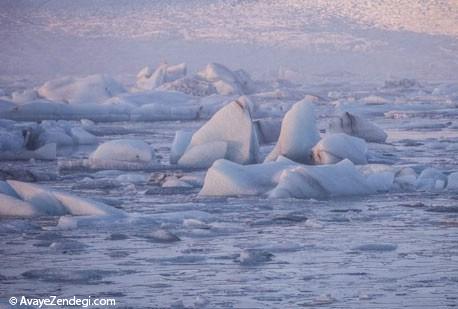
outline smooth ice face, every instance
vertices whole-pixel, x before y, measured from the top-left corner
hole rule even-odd
[[[107,142],[102,144],[90,155],[89,160],[91,163],[95,164],[99,161],[114,161],[123,162],[142,163],[146,164],[151,162],[154,158],[152,150],[150,146],[144,142],[139,140],[125,139],[120,140],[115,140]]]
[[[6,182],[15,190],[15,192],[19,195],[20,199],[31,204],[35,208],[36,212],[45,215],[63,215],[67,213],[67,211],[63,205],[59,201],[48,189],[34,184],[17,181],[10,180]]]
[[[188,130],[180,130],[175,133],[175,136],[171,147],[170,156],[170,163],[173,164],[177,164],[178,160],[179,160],[186,150],[192,138],[193,134],[193,132]]]
[[[231,196],[254,195],[259,195],[263,194],[275,186],[282,171],[297,164],[288,160],[280,160],[276,162],[272,162],[260,164],[248,165],[242,165],[226,160],[217,160],[207,172],[202,189],[199,194],[205,196]]]
[[[60,101],[67,102],[71,104],[90,103],[98,103],[126,91],[123,86],[109,76],[105,75],[91,75],[86,77],[80,78],[66,77],[46,82],[45,84],[38,89],[38,94],[42,97],[54,101]]]
[[[5,217],[33,217],[39,215],[40,212],[31,204],[16,198],[0,193],[0,218]]]
[[[318,142],[320,137],[316,124],[314,109],[312,103],[308,103],[305,101],[300,101],[295,104],[285,115],[282,122],[279,139],[275,147],[265,160],[265,162],[274,161],[280,156],[284,156],[294,161],[302,163],[311,163],[311,152],[314,145]]]
[[[228,150],[228,143],[224,141],[216,141],[198,145],[196,145],[190,148],[182,155],[178,161],[178,165],[185,167],[196,168],[208,168],[217,160],[225,157]]]
[[[194,147],[216,142],[223,142],[227,144],[227,151],[220,159],[225,158],[231,161],[242,164],[257,163],[259,144],[255,129],[252,123],[250,111],[250,102],[245,98],[241,98],[227,105],[221,109],[205,124],[197,131],[193,135],[190,143],[184,155]],[[205,161],[205,165],[209,166],[213,161]],[[221,148],[219,145],[217,152],[220,152]],[[212,160],[217,159],[216,156],[212,156]],[[215,146],[222,144],[214,144]]]
[[[341,133],[326,135],[313,149],[313,159],[316,164],[333,164],[347,158],[355,164],[367,164],[367,146],[364,140]]]
[[[385,142],[387,138],[387,134],[379,127],[375,124],[371,122],[366,119],[348,112],[345,112],[336,119],[332,120],[329,126],[329,133],[343,133],[364,139],[368,142],[372,142],[381,143]]]

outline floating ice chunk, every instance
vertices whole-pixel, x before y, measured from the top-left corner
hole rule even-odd
[[[115,166],[119,163],[124,163],[122,162],[145,164],[151,163],[154,158],[154,154],[150,146],[141,140],[125,139],[115,140],[103,143],[89,156],[89,163],[91,167],[105,166],[111,164]]]
[[[393,187],[395,177],[396,169],[389,165],[379,164],[370,164],[366,165],[362,165],[356,168],[366,177],[367,184],[372,187],[374,191],[381,193],[382,192],[386,192],[390,191]]]
[[[272,260],[273,254],[269,252],[259,249],[244,249],[240,254],[238,260],[239,263],[246,266],[255,265],[268,262]]]
[[[0,126],[0,152],[3,151],[19,151],[23,149],[24,145],[24,138],[22,135],[20,130],[15,130],[11,128],[1,128]]]
[[[43,187],[34,184],[17,181],[9,180],[7,182],[15,191],[20,198],[24,201],[29,203],[33,206],[36,211],[43,215],[63,215],[67,213],[65,208],[53,194],[51,191]]]
[[[421,173],[417,179],[416,184],[417,189],[421,190],[430,191],[440,191],[444,189],[447,185],[448,178],[441,172],[434,168],[425,168]]]
[[[196,150],[191,150],[195,147],[211,143],[214,146],[204,146],[209,149],[218,149],[218,154],[222,154],[222,142],[227,143],[227,149],[223,156],[218,158],[224,158],[242,164],[256,163],[258,159],[258,150],[259,146],[256,132],[252,123],[250,112],[250,106],[251,102],[245,97],[241,98],[227,105],[220,110],[205,124],[200,129],[194,133],[188,146],[183,156],[186,156],[189,151],[193,151],[193,158]],[[210,156],[213,161],[207,161],[199,163],[201,167],[205,162],[205,166],[209,166],[214,160],[218,159],[215,155]],[[206,160],[211,158],[202,158]],[[220,142],[216,144],[213,142]]]
[[[92,134],[88,132],[84,129],[80,127],[74,127],[70,129],[70,133],[73,140],[73,143],[79,145],[89,145],[96,144],[97,142],[97,137]]]
[[[449,190],[453,190],[458,191],[458,172],[453,172],[455,173],[451,173],[448,177],[447,189]]]
[[[158,89],[170,91],[177,91],[194,96],[198,96],[202,97],[211,95],[217,93],[215,86],[211,83],[205,80],[195,77],[183,77],[172,82],[166,83],[159,87]]]
[[[369,184],[364,176],[357,170],[352,162],[348,160],[344,160],[336,164],[320,166],[301,166],[285,170],[281,175],[278,185],[269,193],[269,197],[276,198],[287,198],[291,197],[298,198],[310,198],[323,199],[336,196],[340,196],[363,195],[375,193],[374,188]]]
[[[201,78],[212,83],[218,93],[223,95],[242,94],[247,94],[251,93],[253,87],[253,83],[250,77],[247,72],[243,71],[238,71],[234,72],[230,70],[226,67],[220,64],[216,63],[210,63],[202,70],[197,74]]]
[[[360,102],[371,105],[380,105],[389,103],[389,100],[386,99],[380,96],[372,95],[360,99]]]
[[[223,141],[217,141],[213,142],[209,142],[201,145],[196,145],[190,148],[188,148],[178,161],[178,165],[185,167],[196,168],[208,168],[217,160],[225,157],[228,150],[228,143]]]
[[[162,185],[162,187],[173,187],[188,188],[192,188],[193,186],[186,182],[180,180],[176,178],[171,178],[173,179],[167,179]]]
[[[189,144],[192,138],[193,133],[192,131],[184,130],[180,130],[175,133],[175,135],[171,148],[170,159],[170,163],[172,164],[176,164],[180,158],[181,158]]]
[[[84,118],[96,121],[126,121],[130,119],[130,110],[132,109],[132,105],[122,104],[107,104],[81,103],[76,105],[72,104],[67,104],[60,102],[53,102],[45,100],[37,100],[21,105],[17,105],[12,108],[6,109],[0,109],[0,117],[10,119],[24,121],[40,121],[49,119],[60,120],[79,120]]]
[[[71,104],[88,103],[98,103],[126,91],[124,87],[113,79],[107,75],[90,75],[90,76],[79,78],[69,77],[65,77],[46,82],[44,85],[37,89],[40,96],[53,101],[60,101],[67,102]]]
[[[148,234],[148,238],[155,242],[168,243],[180,241],[180,238],[174,234],[167,230],[163,229],[159,229],[154,231],[149,235]]]
[[[66,193],[54,191],[38,185],[23,182],[8,180],[8,183],[17,195],[18,198],[0,193],[0,215],[25,217],[49,215],[58,216],[70,214],[80,216],[123,216],[124,212],[115,208],[106,205],[102,203],[74,196]]]
[[[53,194],[56,199],[64,206],[68,213],[73,215],[80,216],[123,216],[124,212],[123,211],[107,205],[103,203],[91,200],[78,197],[72,195],[67,193],[54,191]]]
[[[412,168],[408,167],[402,167],[395,175],[394,183],[402,190],[410,190],[408,191],[414,190],[416,186],[417,174]]]
[[[140,174],[122,174],[118,176],[117,175],[116,180],[122,183],[132,183],[136,184],[141,183],[146,183],[147,181],[147,176]]]
[[[33,205],[27,202],[23,201],[19,199],[6,194],[0,193],[0,217],[30,217],[36,216],[40,213]]]
[[[195,219],[184,219],[183,222],[183,226],[190,228],[197,229],[210,229],[211,227],[210,225],[202,221]]]
[[[279,139],[275,147],[265,160],[265,162],[274,161],[280,156],[284,156],[294,161],[304,163],[311,163],[311,158],[312,148],[319,140],[319,133],[317,129],[313,105],[304,101],[299,101],[287,112],[282,121]]]
[[[27,89],[21,92],[17,91],[16,91],[12,93],[12,99],[14,103],[20,104],[28,102],[39,99],[39,96],[37,91],[32,89]]]
[[[331,164],[336,163],[344,159],[348,159],[356,164],[367,164],[367,146],[364,140],[356,137],[353,137],[343,133],[334,134],[326,135],[320,142],[313,147],[313,158],[315,163],[320,164]]]
[[[373,123],[359,116],[352,114],[348,112],[345,112],[331,122],[329,128],[329,132],[334,133],[344,133],[361,138],[369,142],[382,143],[386,141],[387,135],[382,129]]]
[[[46,128],[39,133],[38,140],[38,144],[41,145],[45,145],[50,143],[54,143],[58,146],[69,146],[73,145],[73,138],[69,135],[66,132],[63,128],[57,127],[49,127],[51,128]]]
[[[175,65],[169,65],[165,63],[161,63],[155,70],[148,66],[142,69],[137,75],[137,80],[136,84],[137,88],[143,90],[147,90],[154,89],[165,83],[172,82],[187,75],[187,67],[186,63],[183,63]]]
[[[152,104],[147,104],[137,108],[133,109],[131,113],[131,120],[136,121],[155,121],[178,120],[193,120],[198,118],[199,114],[200,106],[196,105],[169,105],[163,104],[156,103]]]
[[[256,195],[263,194],[275,186],[282,171],[287,168],[296,165],[292,161],[282,160],[275,162],[271,162],[262,164],[248,165],[245,166],[231,162],[227,160],[217,160],[207,172],[202,189],[199,194],[205,196],[227,196]]]

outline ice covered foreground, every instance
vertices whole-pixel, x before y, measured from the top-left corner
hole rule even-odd
[[[0,217],[24,217],[47,216],[61,216],[65,215],[86,216],[123,216],[125,212],[99,202],[77,197],[67,193],[50,190],[42,186],[23,182],[9,180],[5,182],[0,180]]]

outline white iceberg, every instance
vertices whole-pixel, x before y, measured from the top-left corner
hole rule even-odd
[[[52,216],[74,215],[77,216],[94,216],[117,217],[125,215],[124,211],[111,207],[102,203],[74,196],[70,194],[51,190],[45,187],[34,184],[10,180],[6,183],[14,190],[15,195],[0,193],[0,217],[12,216],[15,217]]]
[[[313,105],[305,101],[299,101],[286,113],[282,121],[280,135],[277,144],[265,160],[265,162],[274,161],[280,156],[284,156],[296,162],[307,163],[312,163],[312,148],[319,140],[319,134],[316,123]]]
[[[123,86],[108,75],[92,75],[80,78],[70,77],[65,77],[46,82],[44,85],[38,88],[38,94],[42,97],[52,101],[57,101],[66,102],[71,104],[90,103],[96,103],[101,102],[126,91]]]
[[[278,182],[279,177],[282,171],[298,164],[286,159],[261,164],[247,165],[242,165],[226,160],[219,160],[215,162],[207,172],[205,178],[203,187],[198,195],[204,196],[231,196],[254,195],[259,195],[264,193],[273,188]]]
[[[327,135],[313,147],[313,159],[316,164],[334,164],[344,159],[348,159],[356,164],[367,164],[367,147],[366,142],[362,139],[342,133],[333,134]]]
[[[332,120],[329,126],[329,133],[345,133],[349,135],[361,138],[369,142],[381,143],[385,142],[387,138],[387,134],[379,127],[373,123],[366,119],[348,112],[345,112],[336,119]]]
[[[155,157],[154,153],[149,145],[141,140],[127,139],[120,139],[106,142],[98,146],[98,148],[90,155],[88,160],[91,168],[109,168],[113,169],[124,166],[130,163],[138,165],[143,165],[145,166],[151,163]]]
[[[269,197],[276,198],[308,198],[323,199],[331,197],[373,194],[377,191],[369,184],[367,180],[358,170],[350,160],[344,160],[336,164],[319,166],[303,166],[297,167],[283,171],[277,186],[269,193]]]
[[[252,122],[250,102],[245,96],[227,105],[217,112],[210,120],[194,133],[188,146],[182,157],[185,157],[187,162],[194,162],[195,165],[201,167],[208,167],[217,159],[225,158],[231,161],[243,164],[257,163],[258,159],[259,144],[255,129]],[[203,156],[200,160],[195,156],[203,151],[210,151],[209,155]],[[222,153],[224,148],[226,148],[226,152]],[[196,151],[192,149],[198,147]],[[180,163],[181,158],[177,160]],[[206,146],[203,145],[210,144]]]
[[[233,72],[223,65],[218,63],[210,63],[196,75],[200,76],[199,77],[211,83],[219,94],[223,95],[244,94],[250,94],[253,90],[253,82],[247,72],[241,70]]]
[[[162,63],[154,70],[148,66],[142,69],[137,75],[136,88],[143,90],[149,90],[154,89],[160,86],[165,83],[172,82],[178,79],[186,76],[187,71],[187,67],[186,63],[183,63],[175,65],[169,65],[166,63]]]

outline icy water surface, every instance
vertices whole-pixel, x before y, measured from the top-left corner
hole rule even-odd
[[[395,193],[325,201],[303,200],[270,200],[263,198],[202,198],[197,196],[198,189],[162,188],[151,183],[123,184],[113,181],[118,175],[129,173],[119,171],[107,172],[73,171],[57,174],[55,163],[35,162],[1,162],[2,169],[31,169],[40,175],[39,183],[103,201],[131,213],[129,218],[114,222],[98,222],[75,229],[56,229],[57,218],[0,221],[0,293],[3,303],[11,296],[45,297],[49,295],[116,298],[118,308],[166,308],[182,306],[192,308],[294,308],[310,307],[341,308],[446,308],[458,306],[458,196],[452,192],[433,192]],[[455,110],[405,108],[386,116],[374,106],[366,113],[389,132],[388,144],[375,149],[397,164],[409,164],[415,167],[431,166],[447,171],[457,170],[458,136]],[[197,128],[202,122],[122,123],[98,124],[108,132],[110,127],[126,127],[122,134],[107,134],[100,137],[100,141],[124,137],[138,137],[154,145],[162,162],[167,163],[169,149],[175,130],[182,128]],[[60,150],[61,159],[85,157],[93,149],[89,148]],[[202,175],[204,171],[191,172],[164,169],[164,173]],[[161,236],[167,231],[171,233],[167,239]],[[137,173],[149,178],[151,173]],[[320,114],[328,109],[320,106]]]

